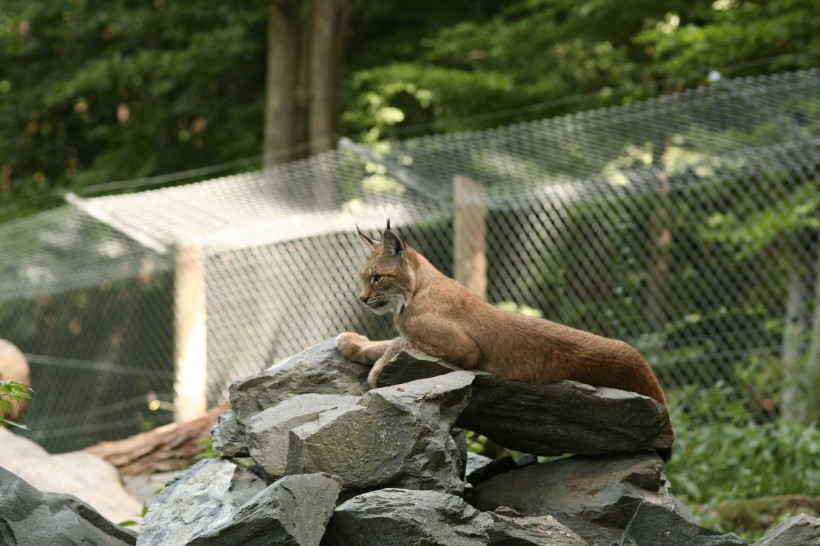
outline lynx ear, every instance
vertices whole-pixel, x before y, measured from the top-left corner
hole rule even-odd
[[[371,250],[375,250],[376,246],[380,244],[379,243],[370,238],[363,233],[358,226],[357,224],[356,226],[357,232],[359,237],[363,240],[370,246]]]
[[[405,250],[406,246],[405,242],[394,232],[389,227],[384,231],[382,243],[384,250],[384,254],[392,256],[397,255]]]

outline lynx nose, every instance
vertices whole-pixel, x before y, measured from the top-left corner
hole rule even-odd
[[[361,293],[359,297],[359,298],[363,303],[367,303],[367,302],[369,298],[369,294],[365,293]]]

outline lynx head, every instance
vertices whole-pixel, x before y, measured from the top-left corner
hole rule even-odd
[[[383,233],[381,242],[373,240],[362,233],[357,226],[358,236],[367,243],[371,249],[371,254],[362,272],[363,284],[363,289],[358,298],[377,314],[385,314],[392,312],[399,315],[409,303],[415,287],[415,276],[414,271],[408,260],[408,245],[391,229],[389,220]]]

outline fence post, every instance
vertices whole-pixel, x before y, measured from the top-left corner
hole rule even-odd
[[[484,191],[482,187],[468,177],[457,175],[453,178],[454,204],[454,278],[483,299],[487,299],[486,224],[486,209],[484,201]]]
[[[205,257],[202,248],[198,245],[186,242],[178,242],[175,247],[174,322],[175,394],[174,392],[175,420],[179,422],[187,421],[202,415],[207,409],[206,295],[205,272]]]

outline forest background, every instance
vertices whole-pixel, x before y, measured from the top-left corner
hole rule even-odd
[[[341,0],[247,2],[84,0],[52,1],[4,0],[0,9],[0,220],[39,209],[61,188],[84,195],[195,180],[289,160],[329,149],[340,134],[365,143],[418,134],[481,128],[639,100],[706,82],[709,76],[738,77],[817,66],[820,55],[820,23],[817,5],[810,0],[735,1],[555,0],[417,2]]]
[[[340,134],[363,144],[445,132],[479,129],[637,101],[715,80],[817,67],[820,62],[820,10],[812,0],[735,1],[553,0],[417,2],[342,0],[247,2],[83,0],[59,1],[6,0],[0,4],[0,223],[62,203],[63,190],[87,196],[180,184],[293,160],[333,148]],[[820,437],[813,418],[762,423],[742,407],[726,406],[724,422],[701,422],[692,413],[676,416],[677,426],[696,431],[680,442],[670,470],[680,496],[696,507],[703,524],[752,536],[795,511],[820,511],[820,479],[815,462],[820,453]],[[704,405],[720,399],[720,388],[703,394]]]

